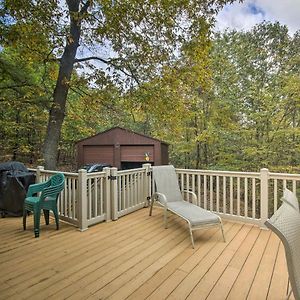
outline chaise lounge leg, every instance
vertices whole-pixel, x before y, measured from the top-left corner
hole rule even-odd
[[[220,224],[220,225],[222,233],[224,243],[225,241],[226,243],[226,240],[224,230],[222,220]]]
[[[165,229],[169,228],[168,227],[167,220],[168,215],[167,217],[167,209],[168,208],[164,207],[164,219]]]
[[[193,249],[195,248],[194,243],[193,235],[192,230],[190,225],[189,223],[189,228],[191,240]]]
[[[154,200],[152,197],[150,205],[149,216],[152,216],[152,212],[154,201]]]
[[[289,300],[290,297],[292,292],[292,288],[290,291],[290,281],[288,277],[287,289],[286,294],[286,300]]]

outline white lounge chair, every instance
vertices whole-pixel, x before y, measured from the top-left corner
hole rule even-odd
[[[286,202],[284,202],[278,210],[274,214],[270,219],[265,222],[265,225],[275,233],[280,239],[284,245],[289,276],[289,280],[292,290],[286,295],[288,300],[292,292],[293,292],[295,299],[298,300],[300,299],[300,215],[298,210],[291,205]]]
[[[286,188],[285,188],[283,192],[283,197],[280,199],[284,202],[289,204],[290,205],[299,212],[299,204],[298,200],[296,196],[293,192]]]
[[[152,167],[153,173],[153,178],[156,188],[156,192],[152,195],[149,215],[152,216],[152,210],[155,200],[164,207],[164,218],[165,228],[167,228],[167,211],[170,211],[187,221],[189,228],[192,245],[194,249],[193,231],[207,227],[215,226],[219,226],[222,232],[224,243],[225,241],[225,237],[221,218],[215,214],[192,203],[183,200],[182,193],[191,195],[194,203],[196,203],[196,195],[190,191],[180,191],[177,177],[174,166],[170,165],[165,166],[156,166]]]

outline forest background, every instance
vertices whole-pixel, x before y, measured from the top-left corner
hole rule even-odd
[[[248,31],[227,30],[221,33],[212,31],[213,20],[207,15],[197,36],[193,36],[169,57],[162,52],[148,60],[143,56],[137,57],[126,48],[122,57],[116,55],[113,60],[94,63],[86,61],[73,70],[72,77],[67,83],[69,88],[57,153],[58,168],[65,170],[76,170],[76,141],[115,126],[119,126],[157,138],[169,143],[170,162],[178,167],[204,169],[256,171],[265,166],[273,171],[294,173],[300,170],[300,31],[290,35],[287,27],[278,23],[262,22]],[[12,1],[1,5],[0,96],[0,161],[17,160],[33,165],[43,165],[43,149],[49,116],[53,103],[53,93],[59,71],[58,54],[52,47],[51,35],[47,36],[30,22],[27,15],[18,15]],[[133,72],[133,66],[140,71]],[[165,7],[166,12],[171,8]]]

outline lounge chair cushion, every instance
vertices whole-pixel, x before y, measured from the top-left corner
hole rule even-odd
[[[175,202],[168,202],[167,205],[168,209],[188,220],[191,224],[191,226],[196,226],[208,224],[213,224],[215,223],[219,225],[220,221],[219,217],[215,214],[211,212],[197,206],[191,203],[184,201],[177,201]]]
[[[298,200],[296,196],[293,192],[286,188],[284,190],[282,201],[288,203],[290,205],[299,212],[299,204]]]
[[[164,194],[167,198],[167,203],[171,202],[178,201],[182,202],[182,195],[178,185],[178,180],[175,171],[174,167],[169,165],[164,166],[154,167],[153,168],[153,175],[155,179],[155,183],[157,191]]]

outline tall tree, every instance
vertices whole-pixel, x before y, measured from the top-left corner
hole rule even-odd
[[[296,46],[299,41],[299,33],[293,36],[289,36],[287,27],[277,23],[267,23],[263,22],[247,32],[230,31],[217,35],[215,40],[212,55],[213,61],[214,98],[225,107],[229,108],[232,127],[231,132],[222,127],[217,128],[219,144],[214,146],[215,154],[218,158],[217,165],[222,166],[230,165],[236,169],[255,170],[263,166],[276,168],[281,165],[295,164],[300,160],[296,150],[292,153],[293,149],[297,149],[297,144],[299,140],[299,134],[297,128],[299,113],[297,109],[297,79],[299,75],[299,64],[296,63],[299,56],[299,47]],[[294,138],[290,133],[294,131]]]
[[[53,94],[53,99],[50,111],[47,131],[44,144],[44,156],[46,168],[52,169],[56,167],[57,154],[62,125],[66,111],[66,102],[71,83],[72,74],[75,67],[92,60],[97,61],[97,65],[89,65],[94,74],[100,73],[106,70],[105,76],[109,76],[122,87],[129,87],[148,80],[152,77],[158,75],[164,66],[180,56],[182,45],[191,40],[201,32],[211,22],[214,15],[223,5],[234,0],[176,1],[153,1],[127,0],[123,1],[101,0],[68,0],[64,1],[50,0],[35,1],[31,0],[18,1],[14,0],[6,0],[1,3],[1,27],[3,35],[2,45],[22,44],[24,55],[29,57],[33,56],[46,64],[50,61],[57,60],[59,64],[59,70]]]

